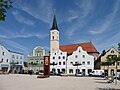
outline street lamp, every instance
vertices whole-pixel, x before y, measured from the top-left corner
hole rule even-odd
[[[54,62],[49,64],[52,65],[53,65],[53,77],[54,75],[54,66],[58,64]]]

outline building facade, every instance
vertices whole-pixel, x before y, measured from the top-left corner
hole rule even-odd
[[[33,70],[34,73],[39,72],[43,72],[44,68],[44,56],[46,55],[46,51],[44,47],[38,46],[34,48],[32,52],[32,54],[31,52],[28,56],[28,68],[29,70]]]
[[[51,63],[50,67],[50,71],[53,71],[57,73],[61,73],[59,72],[65,73],[67,69],[66,65],[67,61],[67,52],[63,52],[60,50],[58,50],[53,53],[51,53],[50,60],[50,65]]]
[[[73,51],[72,55],[69,55],[67,61],[67,74],[75,75],[75,74],[79,72],[83,72],[85,75],[89,75],[90,72],[93,71],[94,67],[94,57],[93,56],[88,54],[87,52],[83,50],[81,46],[79,46],[76,51]]]
[[[9,52],[5,47],[0,44],[0,70],[3,70],[3,72],[8,72],[10,69],[10,53]]]
[[[23,64],[24,60],[24,54],[19,53],[8,50],[2,45],[0,43],[0,54],[1,52],[0,57],[0,61],[1,59],[0,64],[0,70],[3,70],[5,72],[11,72],[15,73],[16,71],[16,73],[20,71],[24,66]]]
[[[106,74],[107,72],[109,76],[115,74],[115,69],[116,71],[115,67],[116,69],[116,64],[117,64],[118,68],[117,66],[117,73],[120,74],[120,60],[119,62],[111,65],[109,67],[107,66],[101,66],[101,70],[105,70]],[[105,62],[106,58],[107,57],[111,57],[115,55],[118,56],[119,55],[118,51],[114,48],[113,47],[111,48],[107,51],[104,53],[105,54],[101,56],[100,61],[101,62]]]
[[[21,69],[25,68],[24,67],[24,54],[12,51],[8,50],[10,53],[10,72],[15,73],[19,73]]]

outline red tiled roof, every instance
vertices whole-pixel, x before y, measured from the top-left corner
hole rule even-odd
[[[96,49],[92,43],[93,42],[85,42],[87,43],[74,44],[66,45],[60,46],[60,50],[64,51],[62,52],[67,52],[68,54],[72,54],[73,51],[77,50],[78,46],[81,46],[83,49],[84,50],[88,52],[89,53],[94,53],[92,52],[97,53],[99,53]]]

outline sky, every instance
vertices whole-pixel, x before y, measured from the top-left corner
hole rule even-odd
[[[115,47],[117,50],[117,45],[120,41],[120,0],[13,0],[13,8],[7,11],[6,16],[7,14],[7,17],[5,21],[0,21],[0,43],[8,49],[17,52],[23,53],[25,56],[25,62],[27,59],[27,55],[32,52],[33,49],[37,46],[41,46],[45,47],[46,50],[49,51],[50,39],[50,30],[52,26],[53,20],[54,15],[56,15],[57,22],[60,34],[60,45],[77,44],[77,43],[92,42],[97,50],[101,53],[103,49],[107,50],[112,47]]]

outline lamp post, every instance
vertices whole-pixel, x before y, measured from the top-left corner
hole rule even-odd
[[[52,65],[53,65],[53,77],[54,75],[54,66],[58,64],[54,62],[49,64]]]

